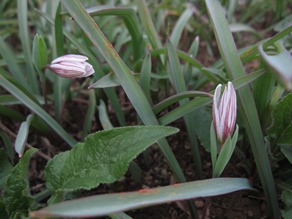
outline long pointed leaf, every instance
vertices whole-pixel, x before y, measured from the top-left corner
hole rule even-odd
[[[186,85],[179,61],[178,57],[176,53],[175,49],[170,41],[169,40],[167,46],[168,56],[168,60],[170,68],[170,78],[175,90],[176,90],[176,93],[185,92],[187,89]],[[200,154],[198,145],[197,140],[195,128],[195,121],[192,120],[193,115],[192,114],[188,114],[184,116],[184,122],[187,130],[189,141],[190,139],[191,144],[191,148],[196,169],[200,179],[202,176],[202,167]],[[186,104],[190,100],[187,98],[180,101],[180,105],[182,105]]]
[[[36,218],[65,217],[71,217],[76,218],[108,215],[112,213],[154,205],[171,202],[201,197],[205,197],[226,194],[232,192],[241,190],[252,189],[247,179],[241,178],[218,178],[214,179],[211,179],[191,182],[150,189],[144,189],[134,192],[128,192],[95,196],[68,201],[53,205],[47,207],[37,211],[31,212],[29,216]]]

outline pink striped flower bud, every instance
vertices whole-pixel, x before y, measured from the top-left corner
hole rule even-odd
[[[87,77],[93,74],[94,70],[92,66],[87,62],[85,62],[89,59],[85,56],[72,54],[68,54],[59,57],[53,60],[51,64],[47,66],[58,75],[65,78],[78,78]]]
[[[236,119],[237,109],[237,105],[236,94],[233,86],[231,82],[228,82],[227,86],[226,86],[222,95],[221,97],[221,89],[222,85],[220,84],[217,86],[214,94],[213,101],[213,120],[215,132],[218,140],[222,145],[226,140],[228,136],[228,135],[232,135],[234,130]]]

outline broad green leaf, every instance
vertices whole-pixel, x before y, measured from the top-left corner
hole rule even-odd
[[[4,194],[4,201],[9,218],[14,219],[21,218],[28,215],[29,207],[30,209],[33,199],[29,192],[28,179],[29,172],[28,170],[29,162],[31,157],[38,149],[32,148],[25,153],[19,161],[17,165],[12,169],[10,174],[6,182],[6,186]]]
[[[27,117],[26,121],[22,122],[17,135],[16,137],[15,144],[15,150],[18,154],[20,158],[23,154],[29,131],[31,122],[34,117],[35,116],[31,114]]]
[[[81,189],[90,189],[95,187],[102,183],[111,183],[120,178],[126,171],[130,161],[134,159],[141,152],[161,138],[175,133],[178,131],[176,128],[159,126],[136,126],[128,127],[119,128],[98,132],[90,135],[86,138],[84,143],[79,143],[70,151],[62,152],[49,161],[45,169],[45,176],[47,188],[54,192],[63,191],[67,191]]]
[[[0,197],[0,218],[6,219],[4,218],[9,218],[8,214],[7,214],[4,201],[3,197]]]
[[[276,53],[278,54],[268,54],[263,48],[263,43],[259,45],[259,53],[266,63],[268,65],[271,67],[278,77],[279,81],[283,84],[286,89],[290,91],[292,90],[292,76],[291,72],[292,64],[292,57],[289,51],[286,50],[283,44],[283,42],[277,42],[276,44],[275,42],[276,49]]]
[[[292,191],[288,190],[284,190],[281,195],[281,198],[283,202],[284,202],[287,207],[292,207]]]
[[[289,133],[289,128],[287,127],[291,126],[292,122],[292,107],[291,109],[292,103],[292,95],[290,92],[283,100],[279,102],[275,108],[272,113],[272,123],[271,127],[267,130],[267,134],[268,133],[270,138],[279,140],[280,138],[281,140],[281,136],[287,136]],[[288,133],[285,133],[287,129]]]
[[[117,212],[166,203],[201,197],[206,197],[220,195],[241,190],[253,190],[248,180],[243,178],[216,178],[214,179],[200,180],[191,182],[178,184],[150,189],[143,189],[133,192],[127,192],[92,196],[90,197],[63,202],[58,204],[51,205],[45,208],[30,213],[30,217],[39,218],[64,217],[71,217],[78,218],[85,217],[102,216]]]
[[[284,219],[291,219],[292,217],[292,207],[288,208],[287,208],[283,210],[282,211],[282,215]]]
[[[273,137],[278,136],[277,143],[280,146],[281,150],[290,163],[292,163],[292,112],[291,108],[292,100],[292,94],[289,94],[278,104],[273,112],[273,123],[272,127],[268,131],[274,130],[274,131],[279,133]],[[275,125],[279,125],[278,127]]]
[[[289,190],[284,190],[281,195],[281,198],[284,203],[286,207],[283,211],[282,209],[282,215],[284,219],[290,219],[292,216],[292,192]]]
[[[281,149],[282,152],[292,165],[292,146],[291,144],[289,145],[280,145]],[[290,131],[290,135],[291,137],[291,133]]]
[[[13,166],[12,165],[9,161],[7,157],[7,155],[4,149],[0,148],[0,189],[3,189],[9,174],[10,174],[11,170]]]

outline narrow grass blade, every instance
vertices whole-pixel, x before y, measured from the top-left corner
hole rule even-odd
[[[273,73],[269,70],[268,70],[266,74],[263,75],[254,82],[253,90],[253,94],[257,109],[259,118],[261,123],[263,126],[261,127],[265,127],[264,123],[265,124],[268,124],[267,120],[268,112],[269,109],[272,96],[275,89],[275,77]]]
[[[17,63],[16,64],[15,56],[12,51],[5,42],[3,38],[0,35],[0,52],[1,54],[8,66],[8,68],[10,72],[17,81],[22,84],[22,86],[26,88],[27,90],[32,91],[31,87],[28,84],[26,79],[25,78],[24,74]]]
[[[65,78],[60,77],[54,74],[53,78],[54,82],[53,84],[54,88],[53,93],[54,91],[53,99],[54,97],[55,109],[55,117],[57,121],[61,121],[64,97],[65,93],[68,89],[71,82],[72,81]],[[54,32],[53,30],[55,40],[54,49],[56,52],[57,57],[63,55],[64,55],[64,43],[63,26],[63,22],[61,12],[61,5],[60,2],[56,10],[54,18]]]
[[[99,105],[97,106],[98,108],[99,119],[102,126],[104,130],[108,130],[113,128],[113,126],[111,122],[110,121],[106,108],[104,101],[101,98],[99,101]]]
[[[93,196],[64,202],[57,204],[51,205],[45,208],[30,213],[30,217],[37,218],[66,217],[70,217],[77,218],[84,217],[103,216],[117,212],[140,208],[159,204],[201,197],[207,197],[225,194],[241,190],[253,190],[247,179],[241,178],[217,178],[215,179],[210,179],[185,183],[150,189],[142,189],[138,191]]]
[[[18,99],[25,105],[43,119],[54,131],[72,147],[77,143],[57,122],[43,109],[31,99],[24,93],[20,90],[15,85],[11,83],[5,78],[1,75],[0,76],[0,85],[5,89],[12,94]]]
[[[152,21],[151,16],[146,4],[145,0],[136,0],[136,3],[138,7],[138,11],[140,19],[142,23],[142,26],[148,37],[151,44],[154,49],[157,49],[162,47],[162,43],[161,42],[158,34]]]
[[[151,82],[150,78],[152,65],[151,61],[151,57],[149,53],[148,52],[144,59],[143,64],[141,69],[140,78],[139,83],[140,81],[140,85],[146,96],[149,102],[151,101],[150,92],[150,88]]]
[[[0,131],[0,135],[1,139],[3,142],[4,146],[2,150],[6,149],[5,157],[7,157],[8,156],[11,163],[12,164],[14,164],[15,157],[15,153],[13,145],[11,141],[11,138],[5,133],[7,132],[2,131],[3,128],[1,124],[0,123],[1,128]]]
[[[92,16],[93,16],[116,15],[122,17],[127,28],[132,38],[131,43],[132,41],[132,47],[135,59],[136,60],[137,60],[142,57],[143,54],[144,44],[141,27],[140,26],[138,19],[134,10],[130,8],[115,8],[111,6],[110,8],[102,9],[91,8],[87,9],[87,12]]]
[[[176,93],[185,92],[187,89],[186,84],[184,80],[184,76],[181,70],[181,68],[178,57],[174,48],[172,44],[169,39],[167,45],[168,57],[168,61],[170,68],[170,78],[176,92]],[[196,170],[199,176],[199,178],[202,178],[202,167],[200,154],[198,145],[197,140],[195,128],[195,121],[192,120],[192,114],[188,114],[184,116],[184,122],[187,130],[189,141],[190,139],[191,144],[191,148],[194,161]],[[190,100],[187,98],[180,101],[180,105],[182,105],[186,104]]]
[[[99,88],[105,88],[116,87],[121,85],[116,75],[112,72],[111,72],[107,74],[98,80],[94,83],[89,86],[88,89]]]
[[[239,23],[235,23],[237,24],[231,24],[229,25],[230,29],[230,31],[234,33],[239,32],[249,32],[253,34],[253,35],[259,39],[261,39],[261,37],[259,33],[254,29],[251,26]]]
[[[166,108],[175,103],[184,99],[192,97],[202,97],[200,96],[207,97],[212,97],[212,95],[208,93],[199,91],[184,91],[186,92],[181,92],[172,96],[169,97],[165,99],[159,103],[157,104],[153,107],[153,111],[157,114]]]
[[[89,93],[89,97],[87,110],[84,121],[83,125],[82,138],[83,139],[90,133],[92,126],[93,119],[96,111],[96,96],[94,90],[90,90]]]
[[[249,87],[244,87],[238,90],[238,98],[239,110],[249,138],[255,161],[257,168],[270,210],[272,218],[280,218],[280,214],[277,196],[276,193],[274,181],[269,161],[267,152],[265,148],[264,140],[253,96]],[[232,36],[226,19],[221,6],[217,0],[206,0],[207,9],[213,26],[216,38],[223,61],[227,70],[228,75],[232,80],[245,75],[245,73]]]
[[[204,66],[197,60],[189,54],[186,53],[180,50],[175,51],[177,52],[178,57],[187,62],[193,66],[199,69],[202,69]],[[153,50],[151,53],[152,56],[157,56],[162,54],[166,54],[167,52],[168,51],[164,48],[160,48],[160,49]]]
[[[1,115],[14,120],[17,121],[21,122],[25,120],[25,117],[17,111],[8,107],[0,105],[0,115]]]
[[[26,71],[25,75],[27,75],[28,81],[33,93],[38,94],[40,94],[40,90],[38,81],[37,74],[34,69],[32,61],[31,47],[31,43],[30,35],[28,29],[28,16],[27,18],[28,10],[27,8],[28,2],[27,0],[18,0],[17,3],[17,8],[18,14],[17,12],[18,17],[19,31],[25,62],[26,66]]]
[[[177,48],[179,44],[180,39],[184,28],[186,25],[188,21],[191,17],[193,13],[193,9],[190,7],[188,7],[182,14],[179,18],[174,27],[171,33],[170,38],[171,43],[172,41],[173,47]]]

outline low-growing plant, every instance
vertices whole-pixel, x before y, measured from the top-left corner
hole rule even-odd
[[[0,112],[1,116],[0,131],[1,143],[0,218],[46,218],[59,217],[76,218],[106,216],[113,218],[131,218],[131,210],[166,203],[187,200],[188,213],[191,218],[207,218],[211,214],[212,197],[242,190],[246,190],[264,198],[267,208],[265,215],[271,218],[292,218],[291,168],[292,126],[291,17],[289,13],[289,4],[281,0],[273,4],[259,3],[255,1],[228,1],[208,0],[196,3],[189,3],[178,1],[113,1],[109,4],[75,0],[45,1],[24,0],[12,1],[4,0],[0,5],[1,16],[0,45]],[[143,161],[146,167],[152,159],[149,149],[155,143],[164,156],[175,182],[152,188],[142,188],[134,192],[131,188],[116,193],[98,194],[100,184],[110,185],[122,179],[128,171],[127,177],[142,186],[144,170]],[[186,166],[182,165],[173,147],[179,147],[180,154],[193,164],[191,181],[186,174]],[[183,145],[178,145],[171,140],[185,135],[190,148],[191,157]],[[235,162],[240,163],[244,173],[226,171]],[[204,197],[204,208],[199,210],[193,200]],[[206,174],[206,162],[210,164]],[[41,166],[34,167],[33,163]]]

